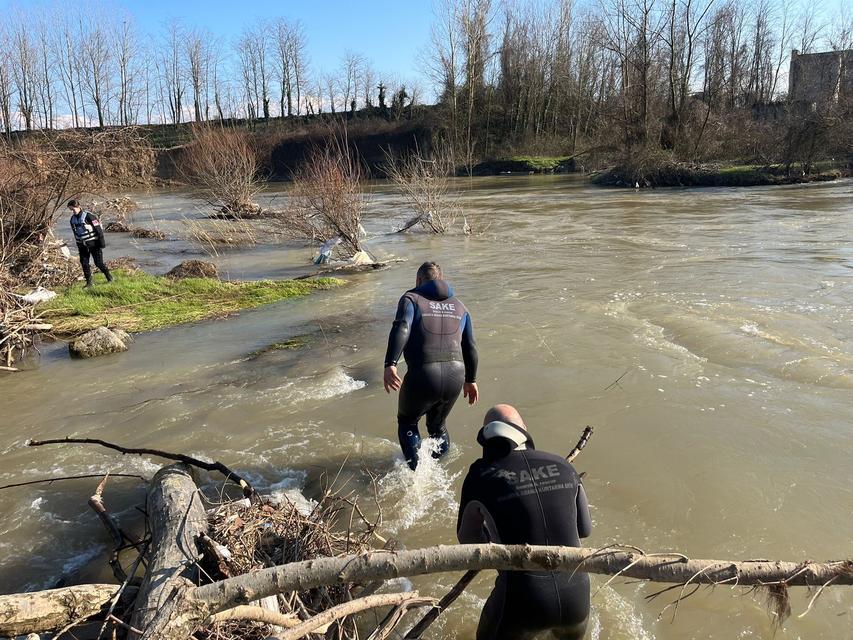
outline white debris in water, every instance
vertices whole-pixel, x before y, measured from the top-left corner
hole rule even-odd
[[[423,525],[450,518],[455,521],[458,505],[452,485],[461,472],[454,474],[449,473],[446,464],[447,458],[453,456],[455,450],[452,446],[448,456],[442,459],[434,459],[431,454],[439,448],[439,440],[425,437],[419,450],[419,462],[415,471],[410,470],[402,456],[396,460],[394,469],[378,481],[380,499],[387,498],[396,502],[396,507],[392,515],[385,525],[385,529],[394,535],[408,529],[416,524]]]
[[[299,513],[304,516],[309,516],[317,505],[316,501],[306,498],[300,489],[293,488],[273,491],[270,495],[270,500],[273,505],[278,506],[287,501],[294,505]]]
[[[32,502],[30,506],[31,509],[40,509],[42,505],[45,501],[45,497],[39,497],[32,501]]]

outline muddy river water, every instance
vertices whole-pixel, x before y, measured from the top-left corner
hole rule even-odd
[[[853,182],[770,188],[636,191],[595,189],[577,178],[524,176],[460,180],[461,203],[482,235],[389,234],[403,215],[400,200],[381,184],[372,187],[365,223],[372,252],[409,259],[383,271],[347,276],[347,287],[242,313],[236,317],[140,335],[128,354],[71,362],[61,344],[44,348],[39,369],[0,380],[0,484],[109,469],[153,474],[157,462],[117,457],[93,448],[26,449],[26,439],[79,435],[218,458],[243,471],[267,491],[305,486],[309,493],[321,469],[353,471],[352,487],[369,495],[364,466],[377,473],[386,531],[409,547],[452,542],[462,476],[479,451],[474,436],[487,406],[501,401],[518,405],[541,449],[567,453],[587,423],[596,433],[576,463],[585,476],[595,525],[588,546],[629,543],[650,552],[677,550],[693,557],[733,559],[837,559],[853,557]],[[479,406],[456,405],[449,424],[454,446],[448,460],[424,465],[413,475],[401,463],[395,425],[395,400],[381,389],[382,358],[398,295],[413,285],[415,267],[425,259],[438,260],[471,312],[481,354]],[[63,574],[82,580],[103,577],[108,539],[85,504],[95,481],[77,481],[0,491],[0,592],[49,587]],[[593,613],[588,637],[600,639],[772,638],[774,625],[761,598],[727,587],[700,591],[679,605],[675,618],[666,595],[647,601],[656,586],[593,577]],[[799,619],[810,598],[801,588],[792,593],[793,614],[776,639],[853,638],[853,589],[827,588],[809,614]],[[229,278],[286,277],[309,271],[310,250],[297,245],[269,243],[213,258]],[[178,237],[185,231],[181,218],[199,216],[199,201],[184,193],[132,194],[142,204],[135,220]],[[155,274],[195,255],[187,241],[132,240],[112,235],[107,257],[130,255]],[[494,574],[483,573],[432,636],[470,638]],[[132,520],[144,490],[134,480],[115,478],[107,489],[107,503],[119,516]],[[305,336],[304,348],[249,355],[295,336]],[[440,594],[457,576],[445,575],[416,585]],[[264,197],[272,202],[285,197],[273,188]]]

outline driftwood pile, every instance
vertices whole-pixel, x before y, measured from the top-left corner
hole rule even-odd
[[[353,496],[326,491],[317,502],[259,496],[249,482],[223,464],[150,449],[131,449],[100,440],[67,439],[29,443],[33,446],[62,443],[98,444],[123,453],[152,455],[180,461],[162,468],[151,481],[145,508],[147,529],[137,537],[124,531],[108,511],[103,499],[104,479],[88,503],[107,528],[115,549],[110,562],[117,584],[82,585],[40,592],[0,596],[0,637],[49,632],[58,638],[73,629],[76,637],[142,640],[235,639],[292,640],[312,638],[383,640],[416,622],[406,613],[421,606],[430,609],[404,638],[416,639],[481,570],[543,570],[594,573],[670,584],[648,598],[675,592],[675,604],[703,585],[732,585],[763,590],[780,622],[789,614],[788,587],[815,587],[807,612],[825,588],[831,585],[853,585],[853,561],[784,563],[766,560],[730,561],[692,559],[678,553],[648,554],[634,547],[619,544],[596,549],[563,547],[489,544],[440,546],[403,551],[394,550],[378,533],[382,509],[374,523],[365,516]],[[386,594],[389,579],[453,571],[468,571],[450,593],[439,601],[411,592]],[[244,499],[211,506],[205,499],[193,479],[193,467],[219,473],[242,488]],[[383,618],[357,616],[367,610],[383,610]],[[583,447],[591,431],[587,430],[570,458]]]

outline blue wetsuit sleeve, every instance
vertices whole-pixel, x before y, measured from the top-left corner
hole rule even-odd
[[[396,316],[390,333],[385,357],[384,366],[396,366],[402,354],[409,337],[414,318],[414,304],[409,298],[404,296],[399,300]]]
[[[466,312],[463,322],[462,341],[462,350],[463,360],[465,367],[465,383],[471,383],[476,382],[477,371],[478,367],[478,353],[473,331],[473,327],[470,315]]]
[[[586,538],[591,534],[592,528],[592,524],[588,506],[588,500],[583,485],[579,482],[577,491],[576,502],[577,522],[578,534],[580,538]]]

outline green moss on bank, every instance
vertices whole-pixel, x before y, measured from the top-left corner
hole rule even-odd
[[[505,173],[565,173],[577,170],[572,156],[515,156],[508,158],[484,161],[474,166],[471,172],[475,175],[495,175]]]
[[[227,282],[205,278],[191,278],[176,280],[144,273],[115,270],[113,283],[105,283],[100,275],[95,276],[96,284],[92,289],[83,289],[79,283],[67,289],[44,306],[46,319],[54,325],[54,335],[68,337],[102,325],[134,332],[155,330],[170,326],[224,316],[242,310],[256,307],[341,285],[343,281],[332,278],[301,280]]]
[[[281,351],[291,351],[304,348],[308,343],[307,336],[298,336],[293,338],[267,345],[250,353],[248,359],[255,359],[270,353]]]
[[[638,166],[619,165],[593,176],[593,183],[605,186],[643,187],[695,186],[704,187],[709,186],[726,187],[776,185],[829,181],[851,175],[848,170],[831,161],[822,161],[812,165],[810,173],[804,174],[801,169],[792,167],[789,173],[783,165],[765,165],[743,164],[732,165],[696,164],[665,162],[648,162]]]

